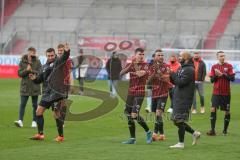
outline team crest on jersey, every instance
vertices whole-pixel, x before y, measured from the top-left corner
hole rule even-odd
[[[228,70],[228,68],[224,68],[224,71],[227,72]]]

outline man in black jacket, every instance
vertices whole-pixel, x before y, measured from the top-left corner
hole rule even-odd
[[[65,44],[64,51],[63,55],[61,57],[57,57],[53,60],[53,56],[57,56],[55,55],[55,51],[52,47],[48,49],[46,54],[48,58],[51,57],[51,60],[47,62],[44,66],[42,73],[37,77],[36,76],[32,76],[31,78],[34,82],[39,83],[43,82],[43,86],[44,90],[41,101],[40,102],[36,111],[38,128],[38,134],[35,135],[30,139],[35,140],[44,140],[43,127],[44,129],[44,121],[43,114],[45,110],[51,108],[49,107],[53,107],[54,111],[54,115],[55,117],[59,135],[60,136],[56,137],[55,141],[60,142],[64,140],[63,133],[63,119],[62,121],[59,115],[59,111],[57,107],[59,107],[59,102],[60,102],[67,97],[68,87],[67,85],[64,85],[64,73],[63,67],[65,66],[66,62],[70,55],[70,51],[69,46],[68,44]]]
[[[201,58],[200,54],[197,52],[195,52],[194,55],[193,59],[195,70],[195,89],[194,93],[192,113],[195,114],[197,113],[196,93],[197,90],[200,98],[201,107],[200,112],[201,113],[205,113],[204,100],[204,82],[206,74],[206,66],[204,62]]]
[[[113,52],[111,57],[108,60],[106,64],[106,68],[108,75],[110,91],[110,96],[112,97],[116,97],[117,95],[117,93],[115,87],[117,87],[118,80],[120,79],[120,73],[122,69],[121,61],[118,57],[116,52]]]
[[[194,86],[194,67],[192,61],[191,56],[189,52],[185,51],[181,53],[182,58],[181,63],[181,67],[178,71],[177,73],[172,72],[170,73],[170,77],[172,82],[175,86],[173,105],[173,108],[172,119],[174,123],[178,128],[179,143],[176,144],[172,146],[169,147],[171,148],[184,148],[184,139],[185,131],[186,131],[193,135],[193,143],[191,144],[195,145],[197,140],[200,136],[200,132],[193,130],[186,122],[189,118],[189,114],[192,104],[193,100]]]

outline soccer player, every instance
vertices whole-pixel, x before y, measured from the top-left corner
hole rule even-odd
[[[42,72],[38,77],[34,76],[33,75],[31,79],[37,83],[42,82],[43,82],[44,90],[42,97],[42,98],[39,104],[36,112],[37,118],[38,133],[31,138],[33,140],[43,140],[44,138],[44,134],[43,130],[44,126],[44,119],[43,115],[46,109],[53,107],[54,112],[55,114],[54,115],[56,120],[58,132],[59,135],[55,138],[55,141],[59,142],[64,141],[63,130],[63,121],[60,116],[60,112],[58,108],[62,106],[62,100],[66,98],[68,89],[69,88],[64,85],[64,73],[63,73],[66,62],[69,57],[70,53],[69,45],[65,44],[64,48],[64,52],[62,56],[60,57],[55,58],[55,51],[53,48],[49,48],[46,52],[46,55],[48,59],[47,63],[44,66],[44,68]],[[56,88],[59,87],[61,88]]]
[[[196,131],[189,126],[186,122],[188,121],[191,108],[193,100],[194,87],[194,68],[191,56],[189,52],[184,51],[180,53],[182,57],[181,64],[181,68],[177,71],[179,72],[175,73],[171,71],[170,76],[172,82],[175,86],[173,105],[173,108],[172,119],[174,123],[178,128],[178,131],[179,141],[176,145],[170,146],[170,148],[178,148],[183,149],[184,147],[184,143],[185,131],[189,132],[193,137],[193,143],[191,144],[195,145],[197,141],[197,140],[200,136],[200,132]]]
[[[170,80],[168,70],[169,72],[169,65],[167,65],[164,61],[164,55],[161,49],[155,51],[154,61],[150,68],[150,74],[148,82],[151,84],[152,88],[152,112],[156,113],[156,118],[155,123],[154,132],[152,136],[153,141],[164,140],[165,140],[165,138],[163,126],[163,115],[165,108],[168,96],[169,84]],[[158,138],[158,133],[160,133],[160,135]]]
[[[229,125],[230,119],[230,100],[231,96],[230,89],[230,81],[234,81],[235,79],[235,73],[234,73],[232,65],[226,62],[225,61],[225,53],[222,51],[218,51],[217,54],[218,63],[212,66],[210,74],[211,81],[213,84],[213,91],[211,101],[212,102],[211,111],[210,121],[211,123],[211,130],[206,134],[210,136],[215,136],[216,134],[215,129],[216,119],[216,112],[220,105],[220,109],[225,112],[224,122],[223,135],[227,135],[227,130]]]
[[[197,113],[196,93],[197,90],[200,98],[201,107],[200,112],[201,113],[205,113],[204,100],[204,82],[206,74],[206,66],[204,62],[201,58],[200,54],[197,52],[195,52],[193,58],[194,65],[195,69],[195,87],[193,103],[192,109],[192,113],[195,114]]]
[[[71,92],[71,88],[70,85],[73,85],[74,81],[73,82],[73,77],[71,75],[71,71],[73,67],[73,64],[71,58],[69,57],[66,62],[63,69],[64,77],[64,85],[67,86],[69,91]],[[58,52],[57,55],[60,58],[64,53],[64,44],[59,44],[57,47]],[[63,111],[62,109],[62,115],[61,119],[63,122],[63,126],[64,124],[64,123],[66,112],[66,107],[62,107]],[[63,100],[58,102],[62,104],[63,105],[64,105],[64,101],[66,100]],[[65,99],[69,98],[66,95]],[[57,123],[57,118],[56,121]],[[55,111],[54,113],[56,113]]]
[[[141,48],[137,48],[135,51],[134,60],[133,58],[132,63],[126,65],[126,66],[120,73],[121,76],[127,73],[130,73],[130,79],[127,98],[124,112],[127,117],[129,130],[130,132],[130,139],[121,143],[126,144],[136,144],[135,125],[134,119],[135,120],[142,126],[146,133],[147,140],[147,144],[152,142],[152,133],[147,125],[145,121],[140,115],[140,109],[144,99],[146,82],[148,75],[148,65],[144,60],[144,50]]]

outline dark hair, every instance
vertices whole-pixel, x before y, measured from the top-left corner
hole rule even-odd
[[[144,51],[144,49],[140,48],[136,48],[135,51],[135,53],[139,52],[143,53]]]
[[[79,51],[79,53],[83,53],[83,49],[80,48]]]
[[[60,48],[64,48],[64,45],[62,44],[60,44],[56,47],[59,49]]]
[[[225,53],[222,51],[218,51],[217,53],[217,57],[219,53]]]
[[[155,57],[155,53],[153,53],[152,56],[153,59]]]
[[[36,49],[34,47],[30,47],[29,46],[28,51],[31,51],[36,52]]]
[[[54,52],[55,54],[55,52],[54,48],[49,48],[46,50],[46,54],[48,52]]]
[[[155,52],[155,53],[159,52],[163,52],[161,49],[157,49]]]

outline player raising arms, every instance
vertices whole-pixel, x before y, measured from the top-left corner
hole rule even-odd
[[[54,117],[55,117],[59,135],[55,140],[59,142],[64,140],[63,131],[63,121],[60,116],[59,106],[60,108],[61,106],[61,100],[65,99],[67,95],[67,90],[68,86],[64,85],[64,81],[63,66],[64,68],[66,62],[69,57],[70,53],[69,45],[65,44],[64,48],[64,52],[62,56],[60,57],[56,57],[55,59],[55,51],[53,48],[49,48],[46,52],[47,59],[48,59],[46,64],[44,65],[42,73],[36,77],[36,75],[32,76],[31,78],[34,82],[39,83],[43,82],[44,91],[43,92],[42,98],[37,108],[36,115],[37,115],[37,119],[38,133],[32,137],[30,138],[33,140],[44,140],[44,135],[43,131],[44,127],[44,119],[43,115],[46,109],[53,107],[54,113]],[[60,87],[61,88],[56,88],[56,86]]]
[[[121,76],[127,73],[130,73],[130,79],[126,104],[124,112],[127,117],[130,134],[130,139],[121,143],[126,144],[136,144],[135,128],[135,124],[134,120],[136,120],[144,129],[146,133],[147,139],[147,143],[151,143],[152,141],[152,133],[147,125],[145,121],[140,115],[140,109],[144,99],[146,82],[148,75],[148,66],[146,62],[144,62],[144,50],[141,48],[137,48],[135,51],[134,60],[133,58],[132,63],[128,64],[127,65],[120,73]]]
[[[164,63],[164,55],[161,49],[155,51],[154,60],[153,65],[151,65],[150,70],[150,74],[148,82],[152,87],[152,112],[156,113],[156,117],[154,131],[152,138],[154,140],[152,141],[165,140],[163,125],[163,115],[165,108],[168,96],[169,86],[170,80],[170,76],[168,72],[170,68],[168,64]],[[160,135],[158,138],[158,133],[160,133]]]

